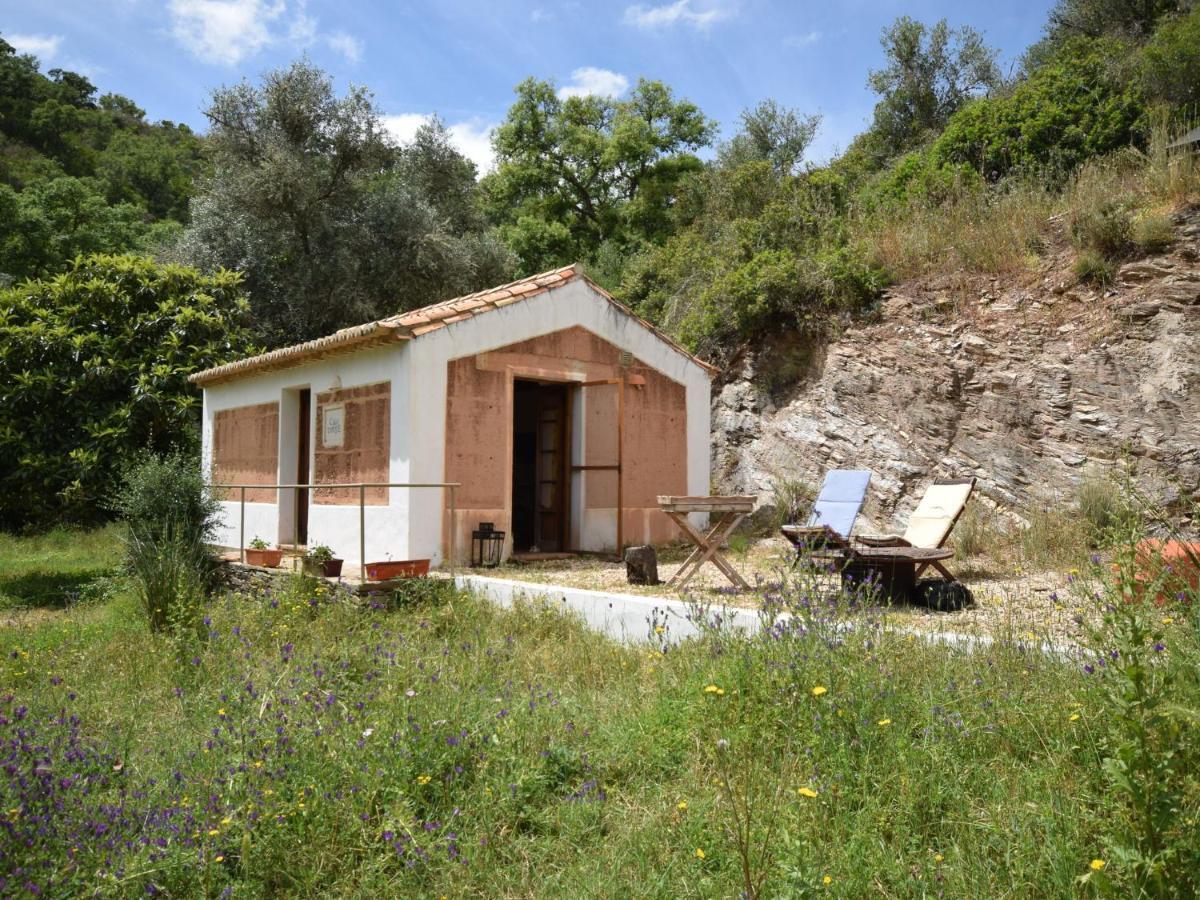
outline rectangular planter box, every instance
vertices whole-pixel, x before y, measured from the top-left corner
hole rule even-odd
[[[283,551],[277,548],[273,549],[252,549],[248,548],[244,550],[246,564],[269,568],[274,568],[279,567],[282,559]]]
[[[415,560],[371,562],[367,563],[366,567],[368,579],[372,581],[382,581],[402,577],[420,577],[428,574],[430,559],[417,559]]]

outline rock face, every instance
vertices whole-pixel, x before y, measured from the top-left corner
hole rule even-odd
[[[1147,490],[1168,501],[1200,491],[1200,209],[1177,216],[1177,241],[1169,252],[1123,265],[1113,286],[1104,290],[1076,284],[1069,273],[1071,253],[1063,247],[1037,271],[1006,277],[952,276],[899,286],[884,297],[877,322],[855,325],[808,357],[808,370],[797,384],[782,393],[769,387],[780,354],[773,349],[743,356],[713,401],[714,469],[724,492],[757,494],[768,503],[775,480],[789,477],[817,484],[828,467],[865,467],[874,471],[866,514],[878,525],[913,506],[927,482],[934,477],[976,475],[981,494],[1018,515],[1036,505],[1069,502],[1083,473],[1130,464]]]

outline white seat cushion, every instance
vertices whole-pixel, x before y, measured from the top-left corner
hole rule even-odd
[[[969,497],[974,485],[967,483],[957,484],[934,484],[929,486],[910,518],[904,537],[913,547],[934,548],[941,546]]]

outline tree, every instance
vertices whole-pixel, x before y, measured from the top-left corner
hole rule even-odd
[[[795,110],[783,107],[768,98],[751,109],[744,110],[741,116],[742,131],[720,149],[717,159],[722,167],[731,168],[755,160],[769,161],[778,175],[794,174],[819,127],[821,115],[801,115]]]
[[[248,326],[249,316],[236,273],[220,272],[206,276],[190,269],[131,256],[90,256],[76,262],[63,274],[0,291],[0,527],[7,529],[65,521],[93,521],[118,482],[123,463],[139,451],[163,452],[196,446],[200,394],[186,381],[189,374],[254,352]]]
[[[1143,81],[1145,91],[1150,96],[1177,107],[1186,107],[1200,102],[1200,5],[1188,14],[1162,24],[1145,48],[1143,55],[1144,64]]]
[[[1146,108],[1127,43],[1114,38],[1094,39],[1076,38],[1066,43],[1008,94],[977,100],[957,113],[930,149],[930,156],[937,165],[966,165],[991,180],[1022,170],[1048,180],[1062,177],[1086,160],[1128,145],[1136,136],[1136,124]]]
[[[0,283],[14,278],[37,277],[60,271],[79,253],[123,251],[144,248],[185,218],[194,179],[204,166],[202,140],[184,126],[145,122],[144,111],[127,98],[109,93],[95,100],[96,88],[86,77],[57,68],[43,75],[34,56],[18,54],[10,44],[0,38],[0,209]]]
[[[885,68],[869,72],[868,85],[882,97],[875,109],[872,130],[889,157],[917,145],[943,128],[953,113],[974,96],[1000,84],[1000,75],[996,62],[996,52],[985,45],[980,33],[969,27],[951,29],[944,18],[931,27],[903,15],[884,31],[881,40],[887,60]]]
[[[1049,14],[1043,38],[1027,50],[1021,66],[1026,73],[1031,73],[1044,63],[1068,42],[1082,38],[1092,39],[1110,37],[1141,42],[1149,37],[1163,18],[1192,6],[1191,0],[1058,0]]]
[[[327,74],[305,60],[267,74],[260,88],[245,83],[215,91],[208,108],[213,169],[191,206],[192,220],[176,250],[181,259],[205,269],[224,267],[242,270],[260,329],[270,345],[309,339],[349,325],[483,286],[508,259],[495,253],[495,243],[454,229],[469,227],[472,165],[452,150],[438,126],[423,131],[414,146],[402,151],[387,136],[368,91],[354,86],[338,97]],[[426,194],[446,190],[445,197]]]
[[[483,229],[482,211],[478,201],[476,165],[452,145],[450,134],[439,117],[433,116],[419,127],[410,143],[401,148],[397,168],[401,180],[412,187],[420,196],[427,198],[447,224],[451,232],[459,235]]]
[[[37,183],[19,193],[0,183],[0,283],[9,283],[27,278],[49,277],[63,270],[78,254],[119,252],[152,244],[163,228],[147,222],[142,208],[128,203],[109,205],[95,180],[63,176]]]
[[[703,168],[692,152],[710,143],[716,128],[692,102],[677,100],[662,82],[639,80],[627,99],[596,96],[561,96],[551,83],[530,78],[516,87],[517,99],[493,138],[499,166],[484,182],[488,210],[520,257],[522,270],[527,273],[591,255],[606,241],[628,244],[661,239],[669,232],[669,211],[683,178]]]

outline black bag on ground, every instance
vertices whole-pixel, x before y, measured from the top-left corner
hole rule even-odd
[[[955,611],[974,604],[973,598],[968,588],[960,582],[937,578],[935,579],[922,579],[917,582],[912,591],[911,599],[914,605],[918,605],[937,611]]]

